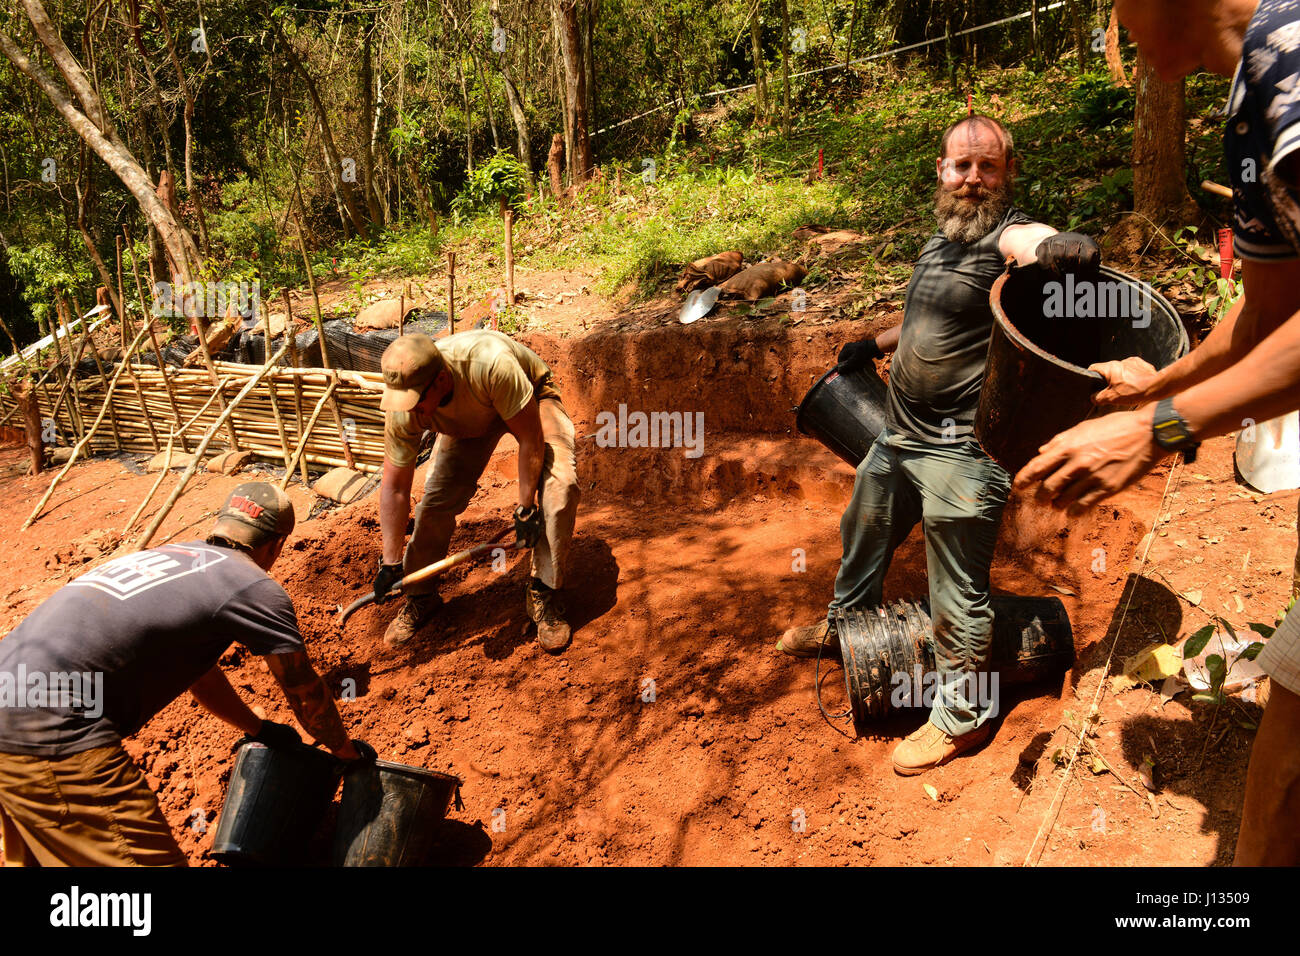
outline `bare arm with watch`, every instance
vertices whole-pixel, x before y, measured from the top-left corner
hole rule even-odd
[[[1246,261],[1242,272],[1246,293],[1230,317],[1190,356],[1144,382],[1131,382],[1126,396],[1115,400],[1140,401],[1163,393],[1160,402],[1147,402],[1137,409],[1088,420],[1054,437],[1015,478],[1018,489],[1036,485],[1038,497],[1075,513],[1133,484],[1167,453],[1188,448],[1201,441],[1241,429],[1245,420],[1263,421],[1300,408],[1300,260],[1265,263]],[[1112,389],[1121,392],[1122,370],[1111,370]],[[1189,361],[1206,349],[1203,359]],[[1207,370],[1222,367],[1207,377]]]

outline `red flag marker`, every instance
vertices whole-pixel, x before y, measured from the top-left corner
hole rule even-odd
[[[823,178],[824,166],[824,150],[819,147],[818,168],[818,177],[819,179]]]
[[[1231,228],[1218,229],[1219,247],[1221,259],[1221,278],[1231,279],[1234,271],[1233,244],[1233,234]]]
[[[968,116],[973,116],[973,98],[972,94],[968,91]]]

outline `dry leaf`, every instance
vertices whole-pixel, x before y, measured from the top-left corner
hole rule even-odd
[[[1193,605],[1199,605],[1203,596],[1203,592],[1198,589],[1194,589],[1183,592],[1183,596],[1187,601]]]
[[[1090,770],[1096,775],[1109,772],[1111,768],[1108,765],[1100,756],[1093,756],[1090,765]]]
[[[1060,586],[1054,584],[1050,584],[1049,587],[1058,592],[1070,596],[1077,596],[1076,592],[1068,588]]]
[[[938,802],[939,798],[939,794],[936,788],[930,784],[924,784],[923,786],[925,791],[933,801]]]

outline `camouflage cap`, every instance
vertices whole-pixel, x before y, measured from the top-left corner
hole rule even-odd
[[[385,387],[380,406],[383,411],[410,411],[418,404],[425,389],[447,365],[432,338],[422,333],[413,333],[397,337],[385,350],[380,361]]]

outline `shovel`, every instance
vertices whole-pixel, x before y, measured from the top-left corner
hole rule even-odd
[[[690,324],[709,314],[715,306],[721,290],[719,286],[714,286],[707,289],[692,291],[688,296],[679,315],[680,324]]]
[[[461,551],[407,575],[400,580],[389,593],[397,593],[404,587],[426,580],[454,567],[471,560],[493,549],[513,528],[506,528],[487,542]],[[337,623],[343,626],[354,612],[374,602],[375,596],[372,591],[340,611]]]

